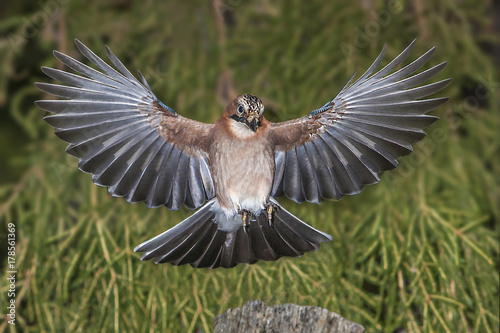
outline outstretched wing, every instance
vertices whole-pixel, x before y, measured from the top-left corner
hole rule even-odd
[[[35,85],[42,91],[65,98],[61,100],[43,100],[35,102],[37,106],[54,114],[44,118],[47,123],[56,128],[55,134],[69,144],[66,151],[79,159],[79,167],[83,172],[91,173],[93,182],[106,187],[113,196],[124,197],[130,202],[144,201],[149,208],[164,205],[170,209],[179,209],[183,203],[190,208],[197,208],[215,195],[204,146],[212,125],[201,123],[182,117],[158,100],[140,72],[141,84],[106,46],[107,54],[117,71],[97,56],[79,41],[75,40],[76,45],[81,53],[102,71],[98,71],[62,53],[54,51],[55,57],[82,76],[51,68],[42,67],[42,71],[51,78],[65,82],[70,85],[39,83]]]
[[[322,107],[301,118],[285,122],[272,124],[271,135],[276,145],[275,161],[276,165],[272,192],[273,196],[285,195],[298,203],[305,201],[318,203],[325,199],[341,199],[344,194],[358,194],[364,185],[378,183],[382,171],[388,170],[398,167],[397,158],[409,154],[412,150],[412,145],[423,138],[426,134],[423,129],[435,122],[439,118],[425,114],[442,105],[448,98],[420,99],[440,91],[450,83],[449,79],[430,84],[419,86],[439,73],[447,63],[442,63],[413,76],[409,76],[424,65],[431,57],[435,49],[433,48],[413,62],[394,73],[390,74],[410,53],[415,44],[414,40],[402,53],[377,73],[373,74],[382,61],[385,47],[372,65],[357,81],[350,85],[351,80],[338,95]]]

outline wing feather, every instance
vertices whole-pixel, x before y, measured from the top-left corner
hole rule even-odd
[[[170,209],[178,209],[184,204],[190,208],[198,208],[206,201],[214,197],[213,183],[206,159],[204,147],[212,125],[200,123],[180,116],[158,100],[140,71],[138,81],[106,45],[106,52],[114,68],[101,59],[80,41],[75,40],[76,46],[82,55],[96,66],[97,70],[61,52],[54,51],[54,56],[78,74],[42,66],[42,71],[51,78],[64,82],[70,85],[42,83],[34,84],[42,91],[63,98],[62,100],[45,100],[35,102],[41,109],[53,113],[44,118],[47,123],[56,128],[55,135],[69,143],[66,151],[79,159],[79,169],[93,175],[92,180],[99,185],[106,186],[113,196],[125,197],[128,202],[145,201],[148,207],[166,206]],[[171,135],[180,132],[188,135]]]
[[[286,159],[284,181],[283,189],[285,194],[290,198],[299,203],[304,202],[304,196],[302,190],[302,181],[296,150],[292,149],[286,153]]]
[[[397,167],[399,157],[409,154],[413,150],[412,146],[426,135],[423,129],[434,123],[438,118],[426,114],[444,104],[448,98],[422,99],[445,88],[452,81],[448,79],[428,84],[424,84],[439,73],[446,66],[444,62],[414,75],[434,55],[434,47],[412,62],[398,70],[394,71],[409,55],[415,45],[415,40],[406,49],[387,65],[377,72],[385,52],[385,47],[368,70],[352,84],[348,83],[336,97],[304,117],[286,122],[271,124],[271,135],[274,141],[278,143],[275,158],[276,166],[271,196],[285,195],[299,203],[305,200],[318,203],[325,199],[340,199],[345,194],[358,194],[364,185],[376,183],[380,180],[380,173]]]
[[[319,190],[318,187],[315,170],[314,170],[304,145],[296,148],[297,156],[298,163],[301,175],[303,192],[305,200],[312,202],[319,202],[318,193]]]

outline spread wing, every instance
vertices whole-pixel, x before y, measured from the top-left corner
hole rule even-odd
[[[442,63],[418,74],[410,76],[430,59],[434,51],[434,47],[416,60],[405,67],[390,74],[410,53],[415,44],[414,40],[402,53],[381,70],[373,74],[380,64],[386,47],[371,66],[357,81],[350,85],[351,80],[337,96],[322,107],[301,118],[285,122],[272,124],[271,134],[276,146],[275,160],[276,164],[272,195],[277,196],[285,195],[298,203],[305,201],[318,203],[325,199],[341,199],[344,194],[358,194],[364,185],[378,183],[382,171],[393,169],[398,165],[397,158],[409,154],[412,150],[412,145],[423,138],[427,134],[422,130],[434,122],[439,118],[425,114],[444,103],[448,98],[421,99],[441,90],[450,83],[450,79],[419,86],[439,73],[447,63]]]
[[[136,79],[106,46],[107,54],[117,71],[97,56],[79,41],[74,40],[80,52],[100,69],[100,72],[60,52],[54,51],[55,57],[82,76],[51,68],[42,68],[43,72],[51,78],[65,82],[70,85],[39,83],[35,85],[42,91],[65,98],[60,100],[44,100],[35,102],[40,108],[53,114],[44,118],[47,123],[56,128],[55,134],[69,144],[66,151],[79,159],[79,167],[83,172],[91,173],[93,182],[106,187],[113,196],[124,197],[130,202],[144,201],[149,208],[164,205],[170,209],[178,209],[184,204],[190,208],[196,208],[214,196],[213,184],[208,165],[204,145],[212,125],[197,122],[180,116],[173,110],[159,101],[140,72],[138,73],[142,83]]]

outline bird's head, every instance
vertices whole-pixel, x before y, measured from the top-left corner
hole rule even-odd
[[[237,97],[233,102],[229,112],[229,116],[232,120],[240,123],[245,125],[255,133],[261,125],[262,117],[264,110],[264,106],[262,102],[259,98],[249,94],[245,94]]]

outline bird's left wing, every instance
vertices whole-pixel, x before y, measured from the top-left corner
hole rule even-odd
[[[410,76],[430,59],[433,53],[433,48],[413,62],[394,73],[390,74],[409,54],[415,44],[414,40],[402,53],[377,73],[373,74],[382,61],[385,48],[369,69],[354,83],[349,85],[350,81],[338,95],[322,107],[301,118],[284,122],[271,124],[271,137],[276,147],[275,160],[276,166],[271,196],[285,195],[298,203],[306,201],[318,203],[325,199],[340,199],[345,194],[356,194],[360,192],[363,185],[378,183],[380,172],[398,167],[397,158],[409,154],[412,150],[412,145],[423,138],[426,133],[422,130],[439,118],[425,114],[442,105],[448,98],[420,99],[439,91],[448,85],[451,80],[443,80],[435,83],[419,86],[433,77],[443,69],[446,63],[442,63],[418,74]]]
[[[56,128],[55,134],[70,144],[65,151],[79,158],[79,167],[82,171],[91,173],[94,183],[106,187],[113,196],[125,197],[130,202],[144,201],[149,208],[164,205],[170,209],[178,209],[184,204],[190,208],[197,208],[214,196],[213,183],[209,169],[206,152],[207,138],[213,125],[202,123],[182,117],[173,110],[159,101],[140,72],[141,84],[106,46],[106,50],[109,58],[118,71],[110,66],[79,41],[74,40],[80,52],[100,69],[100,72],[60,52],[54,51],[55,57],[82,76],[51,68],[43,67],[43,72],[52,78],[70,84],[64,85],[35,83],[40,90],[67,99],[57,100],[43,100],[35,102],[40,108],[53,114],[44,118],[47,123]]]

